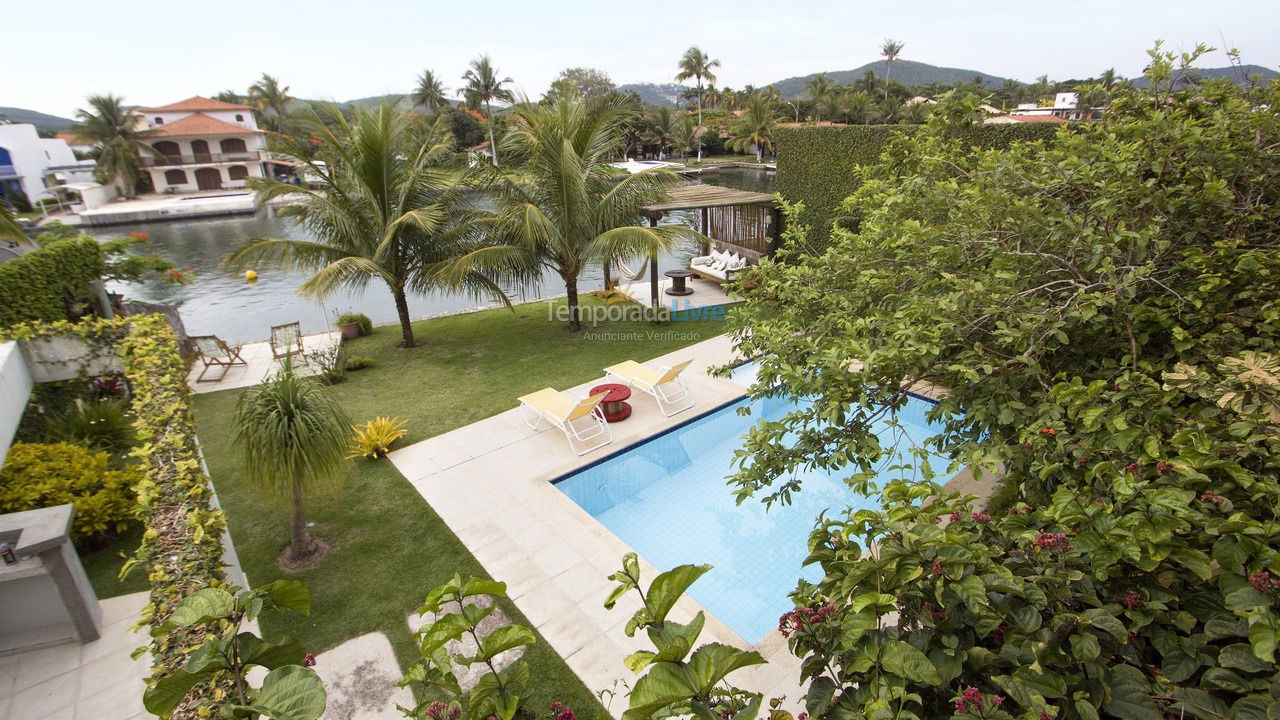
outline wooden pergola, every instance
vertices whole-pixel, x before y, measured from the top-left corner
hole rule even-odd
[[[777,236],[779,216],[775,196],[771,194],[700,184],[690,184],[671,189],[666,200],[643,207],[642,214],[649,218],[651,225],[656,225],[663,216],[672,211],[699,211],[699,231],[709,238],[760,255],[766,254]]]
[[[757,260],[769,252],[781,229],[781,217],[775,195],[703,184],[688,184],[671,189],[664,201],[641,207],[641,213],[649,219],[650,226],[657,226],[662,217],[672,212],[683,211],[699,211],[698,231],[721,246]],[[659,304],[657,258],[650,258],[651,301],[655,307]],[[605,276],[608,285],[608,267],[606,263]],[[703,254],[710,249],[704,244]]]

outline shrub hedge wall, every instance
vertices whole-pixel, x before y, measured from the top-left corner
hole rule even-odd
[[[69,319],[66,295],[86,296],[89,291],[88,282],[101,276],[104,269],[104,260],[98,242],[87,235],[55,242],[0,265],[0,327],[35,321],[50,322]]]
[[[923,128],[918,125],[838,125],[776,128],[778,193],[790,203],[801,202],[805,205],[799,220],[809,226],[811,238],[821,244],[827,240],[840,203],[860,186],[855,174],[858,168],[876,162],[892,137],[899,133],[911,133]],[[1006,147],[1014,141],[1044,140],[1051,138],[1059,126],[1046,124],[993,124],[973,126],[974,144],[984,148]]]
[[[133,452],[146,476],[136,485],[137,511],[146,528],[142,545],[125,569],[146,572],[151,586],[150,603],[144,614],[152,629],[151,650],[154,680],[181,669],[191,651],[205,642],[206,627],[200,624],[175,629],[163,627],[181,599],[204,587],[231,587],[223,570],[225,515],[215,506],[212,488],[204,472],[190,409],[185,365],[179,350],[176,336],[162,315],[140,315],[108,320],[90,319],[79,322],[27,323],[0,332],[0,339],[35,339],[69,335],[79,337],[92,346],[112,349],[121,356],[124,375],[130,382],[138,445]],[[196,686],[170,717],[183,720],[210,717],[210,706],[214,698],[226,696],[227,682],[215,688],[205,683]]]

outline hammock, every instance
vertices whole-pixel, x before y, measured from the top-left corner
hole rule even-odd
[[[620,258],[614,260],[614,264],[621,272],[622,276],[632,281],[639,281],[645,274],[649,260],[645,260],[642,264],[639,271],[633,272]]]

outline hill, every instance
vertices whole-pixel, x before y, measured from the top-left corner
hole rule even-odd
[[[985,87],[993,87],[1001,85],[1006,79],[973,70],[937,66],[926,63],[906,60],[897,60],[892,65],[891,79],[906,85],[923,85],[937,83],[950,84],[970,81],[976,76],[981,78]],[[885,74],[885,65],[883,61],[873,61],[852,70],[836,71],[828,71],[827,74],[836,85],[849,85],[870,71],[883,78]],[[819,73],[813,73],[805,76],[792,77],[771,84],[781,92],[783,99],[793,99],[803,97],[805,82]]]
[[[22,108],[0,107],[0,114],[10,122],[32,124],[38,128],[56,131],[63,131],[75,124],[74,120]]]
[[[633,83],[619,86],[619,90],[624,92],[631,91],[636,93],[644,103],[661,106],[676,107],[681,104],[680,98],[682,93],[690,88],[674,83],[657,84],[653,83]]]
[[[1234,79],[1239,83],[1245,83],[1249,81],[1249,77],[1255,74],[1261,75],[1264,83],[1269,83],[1279,75],[1277,71],[1258,65],[1243,65],[1237,68],[1232,66],[1213,68],[1201,68],[1196,71],[1196,75],[1201,78],[1208,79],[1226,77]],[[1148,83],[1145,77],[1138,77],[1132,81],[1133,85],[1140,87],[1147,87]]]

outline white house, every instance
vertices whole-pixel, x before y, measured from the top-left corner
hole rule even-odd
[[[250,177],[265,177],[264,164],[267,160],[265,131],[258,129],[252,107],[197,96],[169,105],[135,110],[149,131],[144,142],[152,147],[155,153],[143,153],[142,165],[148,171],[157,192],[185,192],[243,188]]]
[[[64,140],[55,138],[40,138],[34,125],[26,124],[0,124],[0,195],[7,195],[16,190],[21,192],[33,203],[51,196],[47,189],[49,183],[45,178],[47,170],[52,167],[75,165],[79,164],[73,152]]]
[[[1066,120],[1073,120],[1092,119],[1101,112],[1102,108],[1092,108],[1087,111],[1079,108],[1079,98],[1077,93],[1071,92],[1061,92],[1056,94],[1052,105],[1042,105],[1035,103],[1021,103],[1009,114],[1015,116],[1051,116]]]

